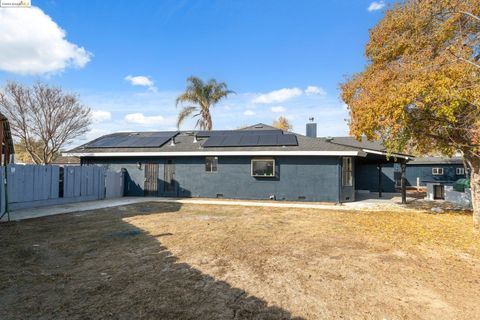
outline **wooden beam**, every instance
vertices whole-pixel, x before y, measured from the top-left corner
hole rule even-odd
[[[382,196],[382,164],[380,163],[379,162],[377,166],[378,170],[378,195],[380,199]]]

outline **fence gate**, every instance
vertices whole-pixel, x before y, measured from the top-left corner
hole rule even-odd
[[[145,173],[144,180],[144,195],[147,196],[157,196],[158,190],[158,171],[159,165],[156,163],[146,163],[145,166],[144,175]]]

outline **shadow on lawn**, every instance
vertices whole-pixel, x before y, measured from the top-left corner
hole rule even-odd
[[[96,210],[95,214],[69,214],[15,223],[1,224],[0,229],[1,257],[0,275],[0,318],[85,318],[100,319],[106,318],[121,319],[140,318],[163,319],[291,319],[291,314],[286,310],[273,306],[268,306],[267,302],[205,274],[185,263],[178,263],[176,257],[161,244],[161,238],[173,235],[167,230],[162,230],[160,222],[158,234],[152,236],[123,221],[123,218],[139,215],[173,213],[180,210],[182,204],[172,203],[145,203],[113,208]]]

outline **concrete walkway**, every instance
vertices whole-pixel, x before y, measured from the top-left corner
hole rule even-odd
[[[16,221],[35,218],[68,213],[85,211],[105,208],[126,205],[141,202],[141,198],[133,198],[125,197],[123,198],[89,201],[65,204],[52,206],[48,206],[15,210],[10,212],[10,221]],[[1,222],[9,221],[7,213],[2,219]]]
[[[190,204],[209,205],[261,207],[293,208],[316,209],[343,210],[383,210],[387,209],[392,210],[405,210],[406,208],[396,203],[398,199],[394,198],[365,200],[341,204],[305,203],[281,201],[232,200],[205,199],[183,198],[142,197],[141,197],[125,197],[121,198],[83,202],[44,207],[21,209],[10,212],[10,221],[16,221],[60,214],[86,211],[132,204],[146,202],[160,202]],[[1,221],[7,221],[7,215],[5,215]]]

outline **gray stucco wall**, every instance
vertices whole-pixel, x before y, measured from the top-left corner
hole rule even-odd
[[[456,168],[463,168],[463,165],[450,164],[420,165],[408,164],[406,170],[406,180],[407,186],[417,186],[417,177],[421,178],[420,179],[420,186],[426,186],[426,182],[436,182],[446,184],[452,184],[457,180],[465,177],[465,175],[456,175]],[[432,175],[432,168],[444,168],[444,175]]]
[[[218,157],[218,171],[214,173],[205,172],[205,157],[181,157],[173,158],[175,162],[175,178],[177,185],[177,196],[186,197],[203,197],[214,198],[218,197],[242,199],[268,199],[272,194],[279,200],[304,201],[319,201],[338,202],[340,191],[340,158],[336,157],[274,157],[276,162],[276,177],[268,178],[256,178],[251,176],[251,157]],[[159,169],[159,196],[167,195],[163,192],[163,180],[165,158],[157,157],[153,158],[83,158],[83,165],[89,165],[93,164],[106,166],[112,170],[126,169],[125,182],[125,195],[139,196],[143,195],[144,167],[138,168],[137,163],[159,163]]]

